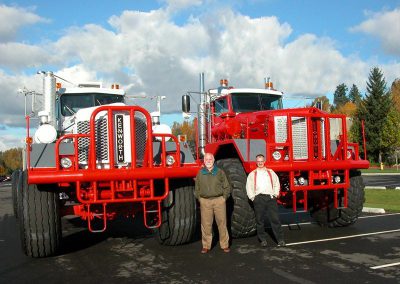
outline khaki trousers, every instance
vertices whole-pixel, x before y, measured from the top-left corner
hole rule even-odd
[[[212,242],[212,227],[214,219],[214,215],[218,227],[219,235],[219,240],[221,248],[224,249],[229,247],[229,235],[227,230],[226,209],[226,204],[225,200],[223,196],[214,198],[205,199],[207,198],[200,198],[199,201],[200,202],[201,218],[202,244],[204,248],[210,249]]]

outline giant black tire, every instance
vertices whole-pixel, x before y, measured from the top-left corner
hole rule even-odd
[[[18,200],[17,202],[18,195],[17,190],[18,192],[18,185],[20,177],[20,170],[17,170],[12,173],[11,180],[12,199],[14,216],[17,218],[18,218]]]
[[[324,209],[323,207],[316,210],[312,210],[311,213],[312,216],[320,225],[332,227],[339,227],[348,226],[354,223],[358,218],[361,215],[364,202],[365,202],[365,194],[364,190],[365,186],[360,171],[352,171],[350,174],[350,186],[348,190],[348,204],[347,208],[339,209],[334,208],[333,203],[333,195],[329,196],[329,204]],[[339,201],[342,203],[342,200]]]
[[[217,166],[223,169],[231,186],[232,192],[231,194],[232,198],[228,199],[227,203],[228,213],[228,223],[230,227],[230,231],[233,238],[242,238],[254,235],[256,232],[256,224],[254,211],[247,196],[246,189],[246,184],[247,176],[239,159],[233,158],[221,159],[216,162]]]
[[[50,185],[37,185],[33,184],[29,185],[27,181],[27,171],[22,171],[22,186],[20,187],[19,206],[20,233],[23,252],[27,255],[33,257],[45,257],[53,255],[56,253],[60,245],[62,233],[61,228],[60,208],[58,194]]]
[[[192,241],[195,235],[197,220],[196,200],[194,194],[194,187],[189,180],[186,185],[176,185],[170,192],[167,198],[163,201],[162,218],[161,226],[156,230],[156,234],[158,242],[164,245],[168,245],[172,246],[179,245]]]

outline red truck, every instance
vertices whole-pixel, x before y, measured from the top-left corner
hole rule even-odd
[[[181,244],[192,240],[196,225],[196,203],[193,192],[194,188],[194,177],[199,169],[199,163],[193,156],[188,145],[169,133],[157,133],[156,120],[153,121],[149,112],[140,106],[129,106],[125,104],[125,92],[115,84],[110,88],[104,88],[101,83],[86,83],[67,88],[62,87],[56,76],[51,72],[47,72],[43,75],[43,109],[34,116],[26,116],[27,131],[23,170],[13,173],[12,189],[15,215],[19,219],[23,252],[31,257],[46,257],[56,253],[62,237],[61,217],[68,215],[78,216],[87,221],[88,229],[92,232],[102,232],[106,230],[108,221],[118,216],[130,216],[143,215],[143,222],[147,228],[156,229],[158,238],[161,243],[169,245]],[[32,121],[39,122],[33,137],[30,132]]]
[[[360,157],[358,144],[349,142],[347,135],[347,121],[344,115],[330,114],[313,107],[284,109],[282,105],[283,93],[274,89],[271,81],[266,80],[264,89],[230,87],[226,79],[221,80],[219,88],[204,90],[204,75],[200,74],[200,99],[198,123],[198,147],[200,156],[206,152],[214,153],[217,165],[225,171],[232,187],[232,200],[228,205],[232,237],[244,237],[254,234],[256,229],[254,213],[246,194],[245,185],[247,176],[256,166],[255,159],[257,154],[264,154],[266,161],[266,165],[278,174],[281,186],[278,203],[287,208],[292,208],[294,212],[303,211],[310,211],[312,217],[322,225],[333,226],[346,226],[354,223],[362,211],[364,200],[364,185],[359,169],[369,168],[369,162]],[[182,107],[184,112],[190,112],[190,93],[182,98]]]

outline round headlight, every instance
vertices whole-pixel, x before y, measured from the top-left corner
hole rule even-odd
[[[347,150],[347,159],[351,159],[352,155],[352,152],[349,150]]]
[[[72,166],[72,162],[70,158],[66,157],[65,157],[61,159],[60,163],[62,168],[67,169],[71,167]]]
[[[170,155],[169,154],[166,158],[166,164],[169,166],[173,165],[175,163],[175,159],[174,156]]]
[[[335,184],[336,183],[340,183],[341,181],[341,177],[339,176],[335,176],[334,179]]]
[[[303,177],[299,177],[298,179],[298,183],[301,185],[304,185],[305,183],[305,179]]]
[[[281,158],[281,153],[278,151],[274,151],[272,155],[272,157],[276,160],[282,159]]]

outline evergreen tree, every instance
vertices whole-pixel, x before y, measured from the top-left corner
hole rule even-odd
[[[343,83],[336,87],[336,89],[334,93],[334,108],[337,109],[347,103],[349,100],[346,94],[348,90],[347,86]]]
[[[361,95],[358,88],[355,84],[353,84],[349,92],[349,100],[353,103],[357,105],[361,102]]]
[[[382,154],[385,154],[386,148],[384,147],[382,135],[383,127],[386,122],[387,116],[389,112],[391,104],[390,96],[387,91],[385,77],[384,79],[383,74],[379,68],[376,67],[371,70],[367,84],[367,92],[363,107],[360,108],[359,119],[365,119],[365,128],[367,143],[367,151],[370,158],[376,162],[381,161]]]

